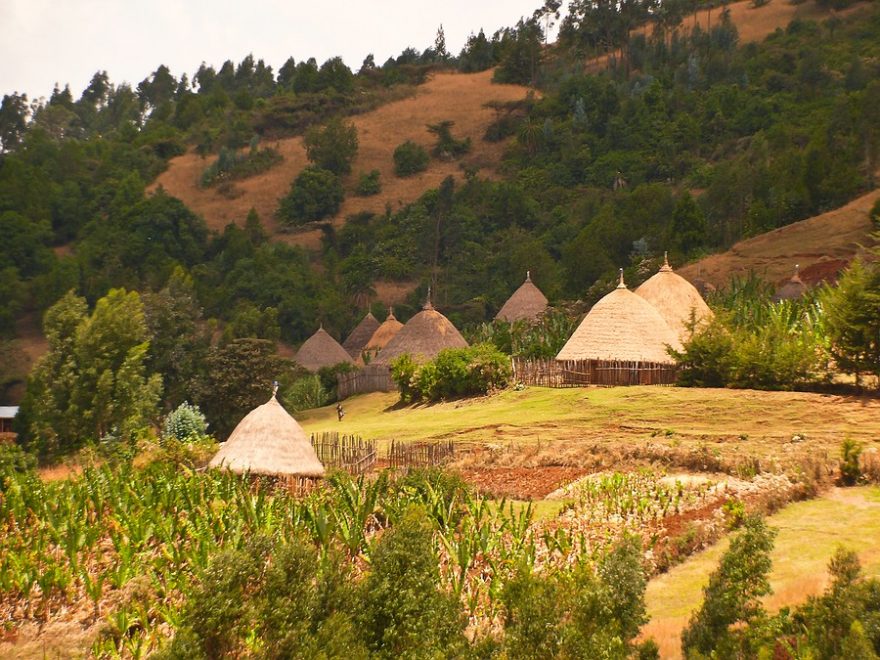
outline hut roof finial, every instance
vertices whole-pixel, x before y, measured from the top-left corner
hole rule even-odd
[[[526,282],[530,282],[531,281],[530,274],[530,270],[527,270],[526,278]]]
[[[426,300],[423,306],[423,310],[433,310],[434,308],[432,304],[431,295],[431,287],[429,286],[428,288]]]
[[[273,384],[272,398],[275,398],[277,394],[279,387],[279,383],[276,379],[275,381],[274,379]]]
[[[393,306],[389,306],[388,311],[388,315],[387,320],[395,319],[395,317],[393,311]]]
[[[660,272],[672,272],[672,269],[668,261],[668,252],[664,250],[664,255],[663,264],[660,269]]]
[[[619,268],[619,283],[617,287],[615,288],[621,289],[625,289],[627,288],[624,281],[624,277],[623,268]]]

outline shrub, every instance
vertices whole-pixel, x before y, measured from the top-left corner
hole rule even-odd
[[[841,445],[841,459],[839,465],[841,484],[845,486],[852,486],[856,484],[861,476],[860,460],[862,449],[861,445],[857,442],[847,437]]]
[[[876,229],[880,229],[880,198],[874,204],[871,209],[869,213],[870,218],[873,224]]]
[[[471,145],[470,137],[463,140],[458,140],[453,137],[451,133],[451,128],[454,124],[454,121],[447,120],[434,124],[428,124],[428,131],[437,136],[437,141],[432,151],[432,155],[437,158],[446,159],[455,159],[460,157],[470,151]]]
[[[270,169],[283,160],[283,156],[274,149],[270,148],[258,149],[254,144],[248,153],[240,153],[233,149],[222,147],[216,160],[204,170],[200,182],[201,187],[207,187],[220,182],[229,185],[229,181],[254,176]]]
[[[407,140],[396,148],[393,154],[394,166],[395,174],[399,177],[407,177],[427,169],[429,158],[427,151],[422,147],[411,140]]]
[[[354,125],[350,123],[346,124],[341,119],[334,119],[323,127],[313,126],[305,133],[304,142],[309,160],[320,168],[328,170],[338,175],[348,174],[351,170],[351,164],[358,150],[358,142],[357,131]]]
[[[20,447],[14,444],[10,444],[0,443],[0,493],[5,489],[4,485],[5,477],[15,472],[26,472],[35,468],[37,463],[36,459],[33,455],[26,452]]]
[[[344,197],[343,187],[337,176],[331,171],[314,166],[309,166],[302,171],[294,181],[289,192],[281,201],[278,213],[279,218],[287,223],[297,225],[325,218],[334,214],[339,210]]]
[[[293,412],[317,408],[328,404],[331,400],[331,395],[323,385],[321,379],[318,375],[310,374],[294,381],[284,393],[283,398],[286,407]]]
[[[162,440],[173,439],[183,442],[190,442],[205,437],[208,425],[205,417],[197,406],[184,402],[166,416],[163,427]]]
[[[380,171],[375,169],[367,173],[361,173],[355,191],[358,196],[370,196],[375,195],[381,192]]]
[[[392,375],[401,393],[401,401],[408,402],[421,400],[430,401],[484,394],[496,389],[504,388],[509,384],[512,374],[509,357],[490,344],[480,344],[468,348],[460,349],[443,349],[433,361],[418,365],[406,354],[392,362]]]

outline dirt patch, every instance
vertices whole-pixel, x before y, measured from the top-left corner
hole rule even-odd
[[[466,482],[475,487],[480,493],[496,497],[504,497],[527,500],[543,498],[560,487],[583,476],[587,472],[583,468],[554,466],[532,468],[522,467],[503,468],[464,468],[456,470]]]

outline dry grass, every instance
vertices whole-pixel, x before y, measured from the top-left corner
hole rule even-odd
[[[492,101],[512,101],[524,98],[528,90],[521,86],[491,84],[492,70],[474,74],[440,73],[418,88],[414,96],[388,104],[351,119],[358,131],[359,151],[353,165],[353,173],[346,181],[347,197],[333,223],[339,227],[347,215],[365,211],[383,213],[388,203],[394,209],[413,201],[428,189],[437,187],[446,176],[462,177],[459,162],[467,163],[476,158],[493,168],[500,160],[505,146],[501,143],[490,144],[481,140],[485,129],[495,119],[495,112],[484,105]],[[275,239],[312,248],[318,247],[320,232],[313,230],[284,234],[274,216],[280,198],[288,192],[290,184],[300,170],[308,164],[301,138],[289,138],[270,143],[286,160],[263,174],[234,183],[243,194],[229,201],[212,189],[200,189],[197,184],[202,172],[210,161],[190,152],[171,161],[167,170],[160,175],[152,187],[160,185],[204,217],[210,228],[219,230],[231,222],[242,223],[252,206]],[[409,138],[427,148],[433,145],[433,137],[426,129],[426,124],[454,120],[453,134],[459,138],[470,137],[474,145],[473,154],[458,162],[432,161],[428,171],[401,180],[394,175],[392,154],[395,147]],[[364,198],[353,196],[352,189],[360,172],[377,169],[381,172],[382,192],[378,195]],[[491,170],[482,174],[492,175]]]
[[[791,505],[767,519],[771,526],[779,530],[772,556],[773,564],[771,575],[772,594],[765,599],[765,605],[772,611],[802,603],[810,596],[822,592],[828,584],[827,562],[840,545],[858,552],[866,576],[880,576],[880,548],[876,541],[880,536],[880,488],[875,486],[849,489],[832,489],[820,498]],[[726,539],[651,581],[646,596],[651,621],[643,628],[643,636],[653,636],[660,646],[662,658],[680,658],[680,635],[690,616],[702,601],[702,590],[728,544]]]
[[[773,283],[780,283],[791,277],[795,264],[799,264],[802,272],[807,269],[820,270],[823,263],[851,261],[860,251],[860,245],[869,244],[872,227],[868,213],[876,200],[880,198],[879,189],[858,198],[838,209],[739,242],[726,252],[709,256],[678,270],[679,274],[691,281],[700,278],[716,287],[725,286],[733,275],[743,276],[752,271]]]

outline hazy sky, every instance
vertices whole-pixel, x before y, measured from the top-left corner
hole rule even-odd
[[[365,56],[372,51],[378,65],[410,45],[421,51],[433,43],[438,27],[442,22],[449,52],[458,53],[470,32],[484,28],[488,36],[499,27],[512,25],[542,4],[542,0],[395,0],[315,2],[296,0],[49,0],[0,0],[0,95],[15,91],[27,93],[29,98],[48,97],[55,83],[69,83],[76,99],[97,70],[106,70],[115,85],[125,80],[135,85],[162,64],[169,66],[176,77],[185,72],[191,77],[203,60],[217,69],[226,58],[238,62],[249,53],[264,60],[276,71],[291,54],[298,61],[314,56],[319,63],[338,54],[356,71]]]

